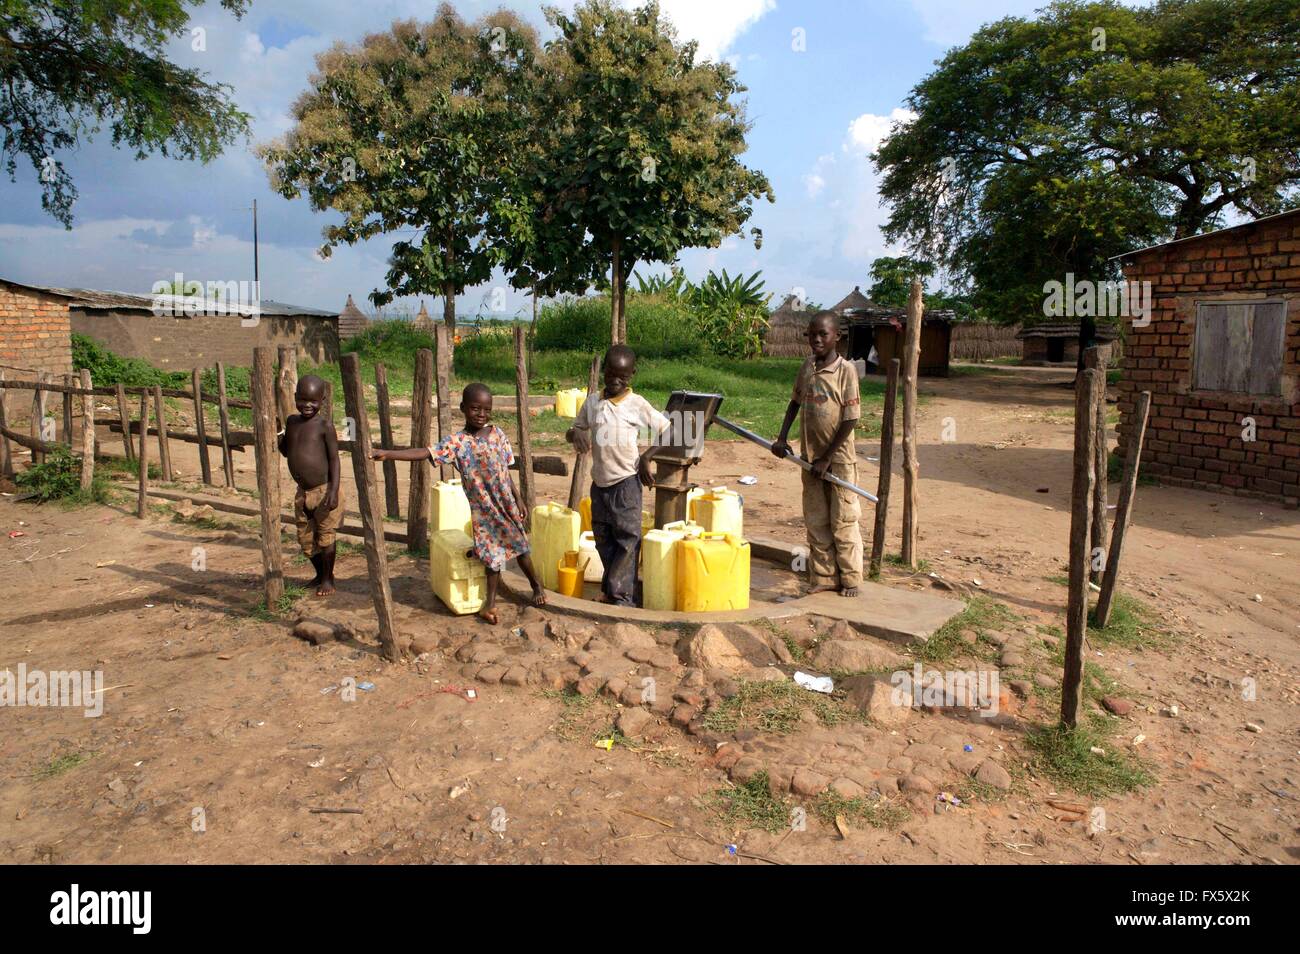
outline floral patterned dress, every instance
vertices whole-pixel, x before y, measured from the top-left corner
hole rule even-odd
[[[530,548],[525,529],[525,519],[515,498],[507,466],[514,462],[512,447],[505,433],[497,425],[489,424],[476,435],[461,430],[445,438],[435,447],[429,448],[434,464],[453,464],[459,471],[472,514],[475,555],[491,570],[499,573],[510,559],[529,552]]]

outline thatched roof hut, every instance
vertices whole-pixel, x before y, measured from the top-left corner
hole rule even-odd
[[[416,330],[422,331],[432,335],[434,332],[434,324],[426,307],[422,299],[420,309],[413,321],[413,325]]]
[[[861,293],[859,285],[855,287],[844,299],[829,309],[841,315],[845,315],[850,310],[860,311],[880,308]]]
[[[788,294],[779,307],[769,316],[767,332],[764,337],[763,352],[764,356],[787,357],[806,357],[808,353],[806,337],[807,324],[811,314],[805,303],[793,294]]]
[[[364,332],[368,326],[368,320],[364,313],[356,306],[350,293],[344,308],[339,314],[337,321],[337,333],[340,341],[346,340]]]

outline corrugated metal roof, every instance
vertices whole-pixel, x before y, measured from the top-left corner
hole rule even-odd
[[[197,296],[145,295],[112,291],[32,285],[0,278],[10,284],[61,297],[69,300],[69,307],[92,311],[127,310],[153,312],[158,303],[183,312],[193,306],[196,311],[211,313],[224,310],[233,314],[293,317],[298,316],[336,318],[334,312],[262,299],[256,308],[249,305],[226,305],[218,300],[211,301]],[[196,300],[203,304],[193,305]]]
[[[1219,229],[1134,250],[1110,257],[1109,261],[1119,260],[1158,249],[1200,240],[1232,231],[1283,218],[1294,215],[1300,214],[1300,208],[1297,208]]]

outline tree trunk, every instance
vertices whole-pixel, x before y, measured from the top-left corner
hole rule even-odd
[[[455,282],[449,279],[444,282],[443,288],[444,298],[444,322],[447,326],[450,345],[454,349],[455,333]],[[448,227],[444,249],[444,261],[447,275],[452,274],[454,263],[453,231]]]
[[[622,318],[621,311],[623,303],[620,285],[621,269],[621,239],[616,236],[612,241],[611,294],[611,344],[615,345],[623,343],[620,336],[622,327]]]

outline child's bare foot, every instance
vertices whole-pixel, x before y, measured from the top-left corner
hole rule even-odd
[[[321,586],[323,582],[322,577],[318,574],[305,584],[305,589],[312,589]]]
[[[855,587],[843,587],[840,591],[841,596],[850,598],[857,597],[860,591],[859,588],[854,586]]]
[[[531,604],[536,607],[545,606],[547,602],[544,590],[542,587],[538,586],[533,589],[533,594]]]
[[[494,626],[498,624],[499,620],[497,613],[493,610],[484,608],[479,611],[477,615],[487,623]]]
[[[333,579],[326,579],[319,582],[316,592],[316,596],[327,596],[335,592],[335,585]]]
[[[808,591],[808,595],[825,592],[837,591],[839,588],[832,584],[820,584],[811,587]]]

